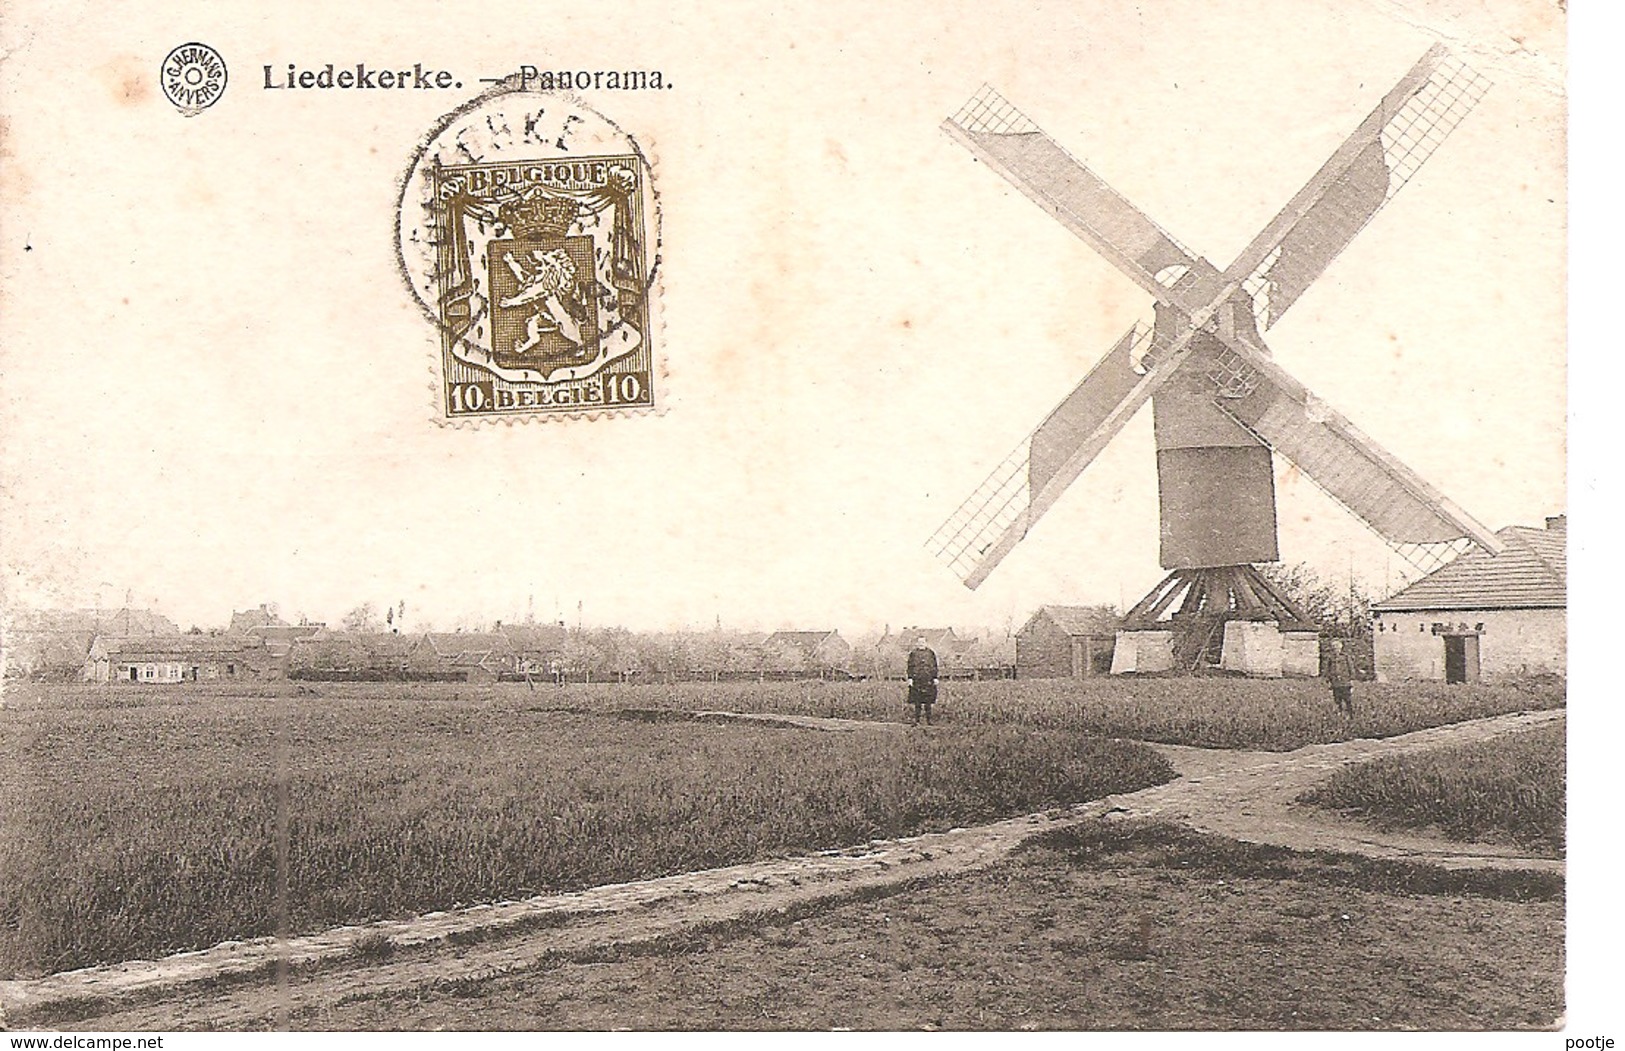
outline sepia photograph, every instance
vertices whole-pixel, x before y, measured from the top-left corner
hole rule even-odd
[[[1116,0],[581,6],[93,4],[19,0],[0,12],[0,1015],[13,1047],[184,1047],[187,1034],[671,1032],[1519,1033],[1550,1048],[1606,1047],[1600,966],[1570,936],[1604,928],[1574,887],[1611,884],[1602,797],[1570,786],[1569,741],[1602,740],[1600,723],[1569,724],[1569,491],[1598,485],[1570,462],[1570,15],[1562,0]],[[51,1044],[62,1034],[129,1034],[130,1044]]]

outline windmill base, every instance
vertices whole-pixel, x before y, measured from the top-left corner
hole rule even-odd
[[[1125,630],[1117,632],[1114,645],[1111,674],[1146,673],[1166,673],[1174,670],[1174,632],[1169,630],[1148,630],[1130,631]]]
[[[1260,678],[1313,677],[1320,671],[1318,630],[1312,618],[1250,565],[1175,570],[1129,613],[1116,640],[1111,673],[1196,673],[1214,670]]]

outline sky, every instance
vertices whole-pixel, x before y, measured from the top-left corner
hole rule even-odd
[[[1141,413],[978,592],[967,591],[923,546],[934,528],[1134,321],[1151,316],[1146,295],[940,131],[940,121],[987,81],[1180,240],[1222,267],[1305,181],[1430,44],[1444,37],[1496,86],[1421,171],[1267,337],[1281,364],[1492,530],[1566,510],[1563,28],[1545,5],[1244,0],[1224,8],[1193,2],[920,4],[888,17],[846,0],[751,15],[680,4],[659,33],[652,4],[580,5],[534,23],[497,4],[479,18],[419,4],[373,19],[321,4],[280,19],[195,4],[155,6],[139,21],[88,10],[39,28],[16,16],[0,30],[13,53],[0,70],[9,128],[0,175],[0,483],[4,601],[17,606],[153,605],[184,625],[223,625],[233,610],[274,601],[286,615],[336,622],[356,604],[406,602],[413,627],[552,616],[645,629],[710,626],[874,629],[886,624],[1018,625],[1042,602],[1132,604],[1161,578],[1150,410]],[[261,91],[260,65],[425,63],[473,79],[537,67],[662,69],[670,91],[586,95],[651,155],[661,202],[659,415],[454,429],[434,422],[435,337],[394,266],[396,188],[422,135],[468,93],[368,96]],[[1282,558],[1381,593],[1399,586],[1407,566],[1277,457]],[[217,106],[183,120],[157,92],[152,71],[170,46],[193,38],[220,49],[234,78]],[[52,106],[18,104],[49,81]]]

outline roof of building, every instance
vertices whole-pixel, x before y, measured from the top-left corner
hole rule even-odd
[[[1561,525],[1545,529],[1509,525],[1496,533],[1506,546],[1499,555],[1491,555],[1476,547],[1371,608],[1378,612],[1479,609],[1566,608],[1566,530]]]
[[[247,632],[256,628],[287,626],[268,604],[262,603],[258,608],[240,611],[233,611],[230,622],[230,630],[234,632]]]
[[[511,653],[512,647],[508,638],[499,632],[431,632],[424,635],[434,651],[444,657],[455,658],[467,653],[495,653],[502,654]]]
[[[124,608],[116,610],[104,609],[55,609],[18,612],[9,627],[12,633],[38,631],[87,632],[109,637],[120,637],[179,634],[180,628],[172,621],[155,611]]]
[[[241,635],[210,635],[201,633],[166,636],[139,637],[126,640],[117,640],[109,647],[111,660],[122,662],[137,662],[194,659],[228,659],[241,657],[251,652],[263,652],[263,642],[256,637]]]
[[[321,623],[306,623],[297,625],[280,624],[274,625],[259,625],[247,629],[247,633],[272,641],[290,643],[295,640],[312,636],[323,630],[326,626]]]
[[[791,645],[806,651],[811,652],[828,640],[839,635],[836,630],[796,631],[776,631],[766,639],[766,644],[770,645],[779,643]]]
[[[563,626],[543,623],[533,624],[502,625],[498,631],[506,638],[510,646],[516,651],[533,653],[554,651],[564,646],[568,641],[568,631]]]
[[[1028,628],[1039,616],[1046,616],[1064,632],[1072,636],[1091,636],[1114,635],[1121,625],[1122,618],[1115,610],[1104,606],[1078,606],[1046,605],[1040,607],[1028,621]]]
[[[910,648],[918,641],[923,639],[926,645],[936,650],[949,650],[967,649],[980,641],[976,638],[968,638],[957,635],[951,626],[943,628],[905,627],[882,638],[880,645],[895,645],[905,649]]]
[[[387,632],[356,633],[352,636],[356,644],[369,653],[380,656],[403,657],[411,653],[421,642],[421,636]]]

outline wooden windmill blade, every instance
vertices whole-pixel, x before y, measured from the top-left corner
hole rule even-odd
[[[1153,345],[1153,328],[1138,323],[1123,336],[1087,376],[988,476],[927,541],[927,547],[952,568],[968,588],[975,589],[1144,404],[1184,362],[1191,351],[1195,329],[1164,345]]]
[[[1434,46],[1400,79],[1365,120],[1239,256],[1226,272],[1253,298],[1259,326],[1267,331],[1387,203],[1393,198],[1486,93],[1491,83],[1438,44]]]
[[[1195,328],[1153,347],[1151,327],[1138,325],[1127,333],[1066,398],[1003,460],[932,536],[927,545],[974,590],[1111,440],[1190,355]],[[1220,275],[1094,174],[990,87],[985,86],[943,126],[948,133],[1159,300],[1204,320],[1213,312]]]
[[[1398,544],[1435,544],[1466,538],[1493,555],[1504,548],[1498,537],[1281,368],[1247,335],[1222,331],[1220,337],[1234,353],[1215,361],[1212,375],[1219,392],[1214,404],[1299,468],[1313,482],[1390,543]]]
[[[1189,273],[1213,272],[1212,264],[1203,264],[1185,247],[1081,163],[990,86],[985,86],[942,125],[946,132],[1160,301],[1192,309],[1173,288],[1175,281]]]

